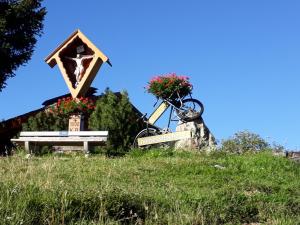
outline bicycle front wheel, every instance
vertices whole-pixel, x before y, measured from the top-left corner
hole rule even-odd
[[[204,106],[199,100],[191,98],[187,98],[189,99],[184,99],[182,102],[182,106],[178,109],[176,109],[176,113],[177,115],[180,119],[181,120],[185,122],[189,122],[200,118],[202,115],[204,111]]]

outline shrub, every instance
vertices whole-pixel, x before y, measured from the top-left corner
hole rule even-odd
[[[126,152],[130,149],[132,143],[135,136],[140,129],[139,125],[136,121],[137,115],[134,111],[132,105],[130,104],[127,92],[123,92],[118,96],[112,92],[107,88],[103,96],[103,97],[96,102],[96,106],[94,111],[91,115],[89,120],[90,128],[94,130],[109,130],[109,136],[107,146],[101,149],[105,154],[110,155],[118,155],[122,154]]]
[[[44,111],[40,112],[33,116],[28,119],[27,123],[23,124],[22,129],[25,131],[55,131],[68,130],[68,126],[69,116],[72,114],[82,114],[88,117],[91,114],[95,107],[95,104],[93,100],[89,98],[83,98],[83,97],[76,99],[71,98],[73,97],[69,97],[60,99],[54,104],[48,108]]]
[[[22,130],[25,131],[56,131],[67,130],[68,128],[68,117],[66,116],[58,116],[52,113],[51,113],[43,111],[38,113],[34,116],[30,117],[27,122],[22,125]],[[48,153],[52,151],[52,147],[50,146],[35,146],[34,150],[35,154],[43,154]]]
[[[30,117],[27,122],[23,124],[22,129],[25,131],[54,131],[67,130],[68,128],[68,117],[66,116],[58,116],[52,113],[51,113],[43,111],[38,113],[34,116]]]
[[[89,119],[89,129],[94,130],[109,130],[109,139],[106,147],[98,148],[95,150],[110,155],[117,155],[122,154],[128,151],[136,134],[142,127],[136,121],[138,117],[129,101],[128,95],[125,91],[119,95],[117,95],[107,89],[102,97],[95,103],[91,100],[86,98],[82,98],[77,101],[70,99],[63,99],[58,102],[47,110],[39,113],[29,118],[27,123],[23,124],[23,131],[53,131],[68,130],[68,121],[70,112],[74,112],[77,110],[81,110]],[[44,151],[48,152],[50,148],[44,147],[40,149],[35,149],[35,152],[43,153]]]
[[[259,151],[265,149],[269,147],[269,144],[262,138],[257,134],[249,132],[250,131],[243,131],[235,133],[234,137],[222,141],[220,150],[221,149],[223,151],[233,153],[237,153],[239,154],[247,152],[254,152]]]

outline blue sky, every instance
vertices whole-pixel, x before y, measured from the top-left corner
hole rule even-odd
[[[143,89],[152,76],[172,72],[189,76],[194,87],[193,96],[205,104],[204,121],[218,140],[228,138],[238,131],[247,130],[257,133],[270,142],[274,141],[292,150],[300,150],[300,108],[299,104],[300,94],[299,88],[300,84],[300,1],[250,0],[246,1],[234,0],[218,1],[214,0],[208,1],[197,0],[189,1],[168,0],[162,1],[157,0],[147,1],[135,0],[121,1],[117,0],[103,1],[94,0],[78,1],[68,1],[48,0],[43,3],[48,12],[44,22],[44,34],[39,38],[31,60],[16,71],[16,77],[9,80],[7,86],[0,94],[1,109],[0,119],[7,119],[41,107],[41,103],[47,99],[67,93],[68,89],[57,67],[52,69],[44,62],[44,58],[50,53],[66,38],[78,28],[100,49],[110,58],[113,66],[103,65],[92,85],[99,89],[99,94],[108,86],[114,91],[127,90],[132,103],[142,112],[152,113],[155,98]],[[167,121],[160,121],[159,125],[164,126]]]

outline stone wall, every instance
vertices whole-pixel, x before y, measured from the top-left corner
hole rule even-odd
[[[182,149],[197,150],[210,151],[216,148],[216,142],[214,137],[208,128],[205,124],[202,118],[199,119],[191,122],[185,122],[179,121],[177,127],[176,126],[176,131],[188,131],[188,130],[192,132],[192,138],[176,141],[175,145],[175,149]]]

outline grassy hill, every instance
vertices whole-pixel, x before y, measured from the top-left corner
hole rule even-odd
[[[102,156],[92,156],[85,159],[83,155],[63,156],[52,155],[27,159],[22,154],[0,159],[0,224],[174,224],[300,224],[300,165],[284,158],[272,156],[270,152],[263,152],[256,154],[233,155],[220,153],[214,153],[209,155],[187,152],[174,152],[170,150],[154,150],[146,152],[134,151],[122,158],[106,158]]]

